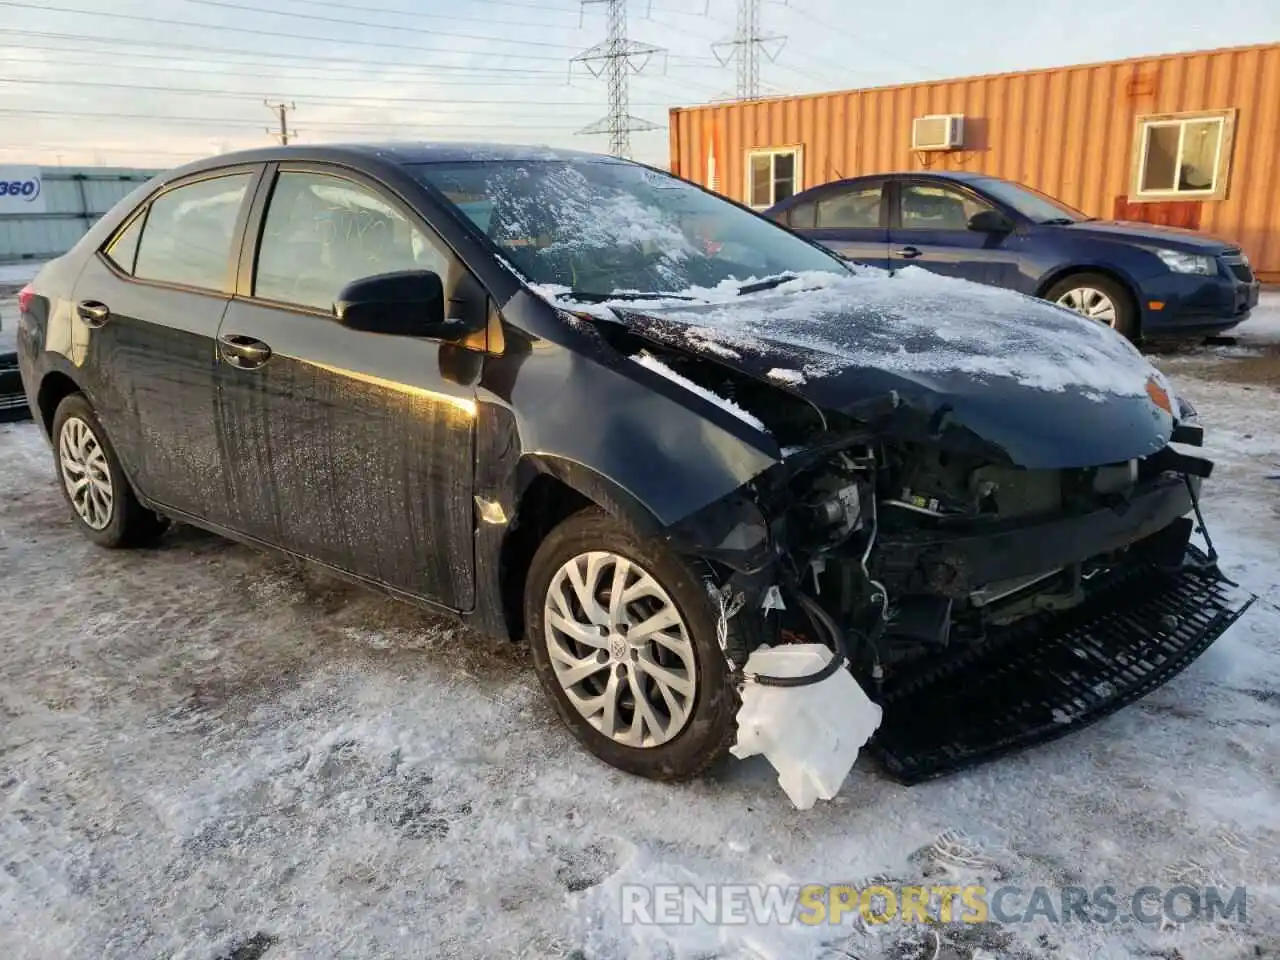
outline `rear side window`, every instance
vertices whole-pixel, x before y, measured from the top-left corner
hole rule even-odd
[[[122,272],[133,274],[136,256],[145,216],[145,212],[134,217],[127,227],[116,235],[104,253]]]
[[[825,197],[817,203],[817,228],[822,229],[856,229],[877,228],[880,223],[881,197],[881,185],[875,185],[846,189]]]
[[[134,275],[139,278],[220,291],[226,284],[235,225],[252,174],[246,173],[204,180],[170,190],[152,201],[137,251]]]
[[[255,275],[254,296],[309,307],[326,313],[332,310],[340,290],[352,281],[385,273],[410,270],[431,270],[447,280],[448,257],[401,213],[371,191],[355,183],[327,175],[302,172],[284,172],[279,175],[268,206]]]
[[[809,201],[795,206],[786,213],[786,224],[796,229],[812,229],[815,225],[815,213],[816,203]]]

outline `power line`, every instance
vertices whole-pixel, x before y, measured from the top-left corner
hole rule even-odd
[[[604,118],[578,132],[583,134],[608,133],[610,154],[621,157],[630,155],[630,133],[657,129],[656,125],[630,114],[628,79],[631,72],[641,72],[655,53],[666,53],[662,48],[630,40],[626,34],[626,0],[582,0],[583,4],[605,3],[609,25],[607,39],[573,58],[573,62],[583,62],[595,76],[607,75],[609,94],[609,114]]]
[[[207,66],[171,65],[173,54],[130,53],[129,57],[145,57],[162,60],[164,64],[140,63],[123,61],[109,62],[92,58],[77,59],[74,55],[63,55],[63,50],[39,46],[7,44],[6,49],[27,49],[57,53],[57,65],[94,67],[99,71],[114,69],[200,75],[206,76],[284,80],[330,80],[349,84],[353,79],[364,79],[369,81],[394,80],[407,83],[430,81],[432,86],[477,86],[477,79],[440,78],[424,74],[389,76],[385,73],[371,74],[366,70],[345,73],[339,68],[322,69],[318,67],[285,65],[280,71],[249,73],[234,68],[243,66],[271,68],[281,65],[262,61],[224,61],[218,65],[234,69],[234,74],[222,69],[211,69]],[[485,78],[482,82],[485,88],[514,86],[528,89],[529,80],[498,81]],[[47,59],[17,59],[7,61],[12,66],[27,64],[45,66]],[[567,79],[561,86],[582,91],[588,88],[572,86]],[[545,71],[549,75],[563,76],[562,71]],[[314,71],[304,75],[297,71]]]
[[[362,129],[400,132],[414,130],[438,131],[448,129],[509,130],[529,130],[566,133],[578,130],[572,125],[550,125],[546,123],[519,123],[500,121],[488,121],[477,123],[458,123],[447,121],[406,122],[398,120],[390,121],[323,121],[308,122],[308,128],[333,130],[334,132],[357,131]],[[0,107],[0,115],[13,116],[36,116],[54,118],[73,118],[89,120],[108,120],[127,119],[148,121],[158,124],[173,124],[260,129],[262,123],[246,118],[204,117],[114,112],[87,112]]]
[[[420,19],[429,18],[445,18],[454,22],[472,22],[492,25],[495,17],[465,17],[452,12],[438,13],[421,10],[409,10],[398,8],[375,7],[343,2],[339,0],[287,0],[291,2],[310,7],[315,7],[352,10],[363,14],[376,13]],[[541,4],[512,3],[508,5],[528,9],[535,6],[539,13],[548,12],[553,13],[578,14],[578,7],[567,7],[545,6]],[[546,23],[519,22],[508,20],[504,16],[501,21],[502,25],[537,28],[546,28]],[[471,2],[485,2],[496,3],[500,0],[471,0]]]
[[[511,39],[500,37],[459,33],[434,29],[409,26],[370,23],[365,20],[357,20],[329,17],[311,13],[301,13],[292,11],[266,10],[258,6],[231,2],[227,0],[181,0],[185,2],[226,9],[245,11],[261,14],[372,29],[390,30],[399,33],[424,34],[430,36],[477,40],[487,43],[496,42],[528,46],[565,49],[574,49],[577,45],[522,39]]]
[[[195,95],[223,99],[259,99],[259,94],[176,87],[160,84],[126,84],[106,81],[53,78],[34,78],[0,77],[0,84],[25,84],[61,87],[68,86],[161,92],[177,95]],[[299,98],[302,102],[320,106],[339,103],[372,106],[390,104],[432,107],[459,105],[512,105],[512,99],[492,99],[405,97],[387,97],[375,95],[327,95],[315,98],[307,97]],[[521,110],[535,106],[555,107],[594,106],[590,101],[536,101],[520,104]],[[664,103],[653,103],[648,106],[664,106]]]
[[[307,35],[220,24],[201,23],[114,12],[88,10],[12,0],[0,0],[0,7],[31,9],[49,12],[69,13],[79,16],[96,16],[110,19],[157,24],[165,26],[187,27],[202,30],[213,30],[296,40],[305,40],[384,49],[401,49],[413,51],[419,54],[435,54],[452,52],[384,41],[377,41]],[[550,61],[561,61],[560,57],[550,55],[503,53],[504,57],[512,59]],[[200,0],[205,2],[222,4],[222,0]],[[585,0],[585,2],[613,2],[613,0]],[[486,42],[494,42],[495,38],[481,38]],[[684,58],[690,60],[696,60],[704,58]],[[522,41],[502,41],[518,43]]]
[[[835,26],[821,19],[806,8],[796,6],[792,8],[817,25],[835,34],[843,36],[857,44],[870,49],[884,56],[921,71],[928,77],[936,72],[895,52],[868,41],[865,37],[855,35],[846,29]],[[868,71],[853,71],[866,74]]]
[[[211,59],[208,50],[213,49],[222,56],[268,56],[276,60],[293,60],[311,63],[358,65],[368,72],[371,66],[369,59],[350,59],[292,54],[267,50],[240,50],[228,48],[212,48],[207,44],[184,44],[165,41],[165,50],[195,51],[204,54],[205,59]],[[398,69],[422,70],[433,74],[439,71],[457,71],[469,73],[490,72],[510,75],[565,76],[562,69],[511,67],[492,68],[451,65],[433,65],[384,60],[380,58],[372,67],[389,66]],[[0,34],[18,34],[24,37],[36,37],[74,42],[78,45],[89,43],[123,46],[140,46],[152,51],[156,47],[154,42],[95,36],[14,29],[0,27]],[[158,56],[155,54],[134,54],[138,56]]]

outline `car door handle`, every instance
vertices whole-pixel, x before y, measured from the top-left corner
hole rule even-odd
[[[912,259],[921,255],[922,251],[913,246],[907,246],[897,251],[897,255],[905,259]]]
[[[244,369],[252,369],[262,366],[270,357],[272,353],[271,348],[266,343],[248,336],[236,334],[226,334],[218,336],[218,344],[221,357],[231,365]]]
[[[76,309],[78,317],[87,325],[94,328],[103,326],[111,316],[108,306],[98,301],[86,300],[78,303]]]

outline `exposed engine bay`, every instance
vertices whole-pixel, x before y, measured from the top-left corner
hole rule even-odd
[[[1026,469],[973,446],[895,437],[890,422],[905,419],[895,396],[862,419],[821,410],[715,365],[671,351],[661,351],[662,363],[757,415],[786,448],[786,459],[742,490],[765,518],[772,547],[772,571],[726,579],[765,612],[778,611],[762,627],[762,642],[821,642],[840,650],[834,631],[843,637],[854,674],[877,682],[893,667],[958,645],[983,643],[989,630],[1044,611],[1067,611],[1084,601],[1083,584],[1137,557],[1177,567],[1182,561],[1194,525],[1183,517],[1196,508],[1200,483],[1212,470],[1211,462],[1166,448],[1147,458],[1075,469]],[[1177,439],[1199,445],[1201,434],[1189,415]]]
[[[666,528],[669,543],[713,571],[706,584],[720,615],[718,640],[742,699],[735,756],[765,755],[779,772],[779,782],[799,808],[832,797],[864,745],[890,775],[910,784],[1058,737],[1120,708],[1184,668],[1246,610],[1254,598],[1238,596],[1221,570],[1200,510],[1199,490],[1214,464],[1182,449],[1203,443],[1194,409],[1150,376],[1143,399],[1104,401],[1070,394],[992,410],[954,380],[945,392],[873,370],[845,375],[841,390],[774,382],[772,360],[722,362],[689,342],[686,331],[650,324],[642,330],[604,323],[596,328],[626,358],[646,354],[679,381],[708,392],[762,426],[779,451],[777,462],[729,495]],[[1198,532],[1206,550],[1191,544]]]

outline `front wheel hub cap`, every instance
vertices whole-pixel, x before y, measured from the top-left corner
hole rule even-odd
[[[1056,302],[1060,305],[1091,319],[1114,328],[1117,321],[1117,308],[1112,299],[1105,293],[1097,288],[1087,287],[1077,287],[1064,292]]]
[[[619,744],[641,748],[655,747],[670,741],[687,725],[696,697],[696,662],[687,624],[669,594],[648,571],[633,561],[612,552],[594,551],[578,555],[561,566],[552,578],[544,602],[544,640],[557,682],[573,708],[597,730]]]

